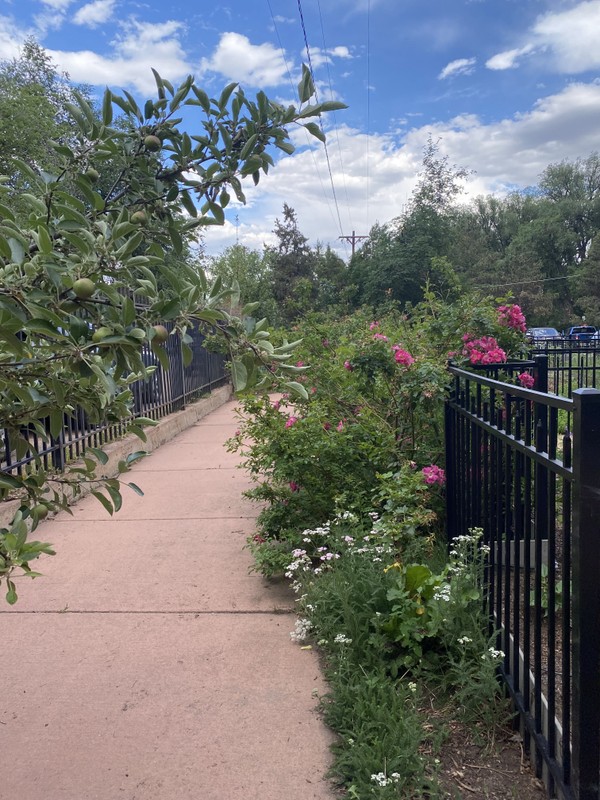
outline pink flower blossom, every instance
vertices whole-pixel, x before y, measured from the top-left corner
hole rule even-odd
[[[517,376],[519,381],[524,388],[532,388],[535,383],[535,378],[531,375],[527,373],[523,372]]]
[[[349,360],[346,360],[344,363],[344,368],[349,371],[353,371],[354,367],[353,366]]]
[[[384,335],[379,333],[375,333],[373,336],[373,339],[387,342],[388,341],[388,337]]]
[[[510,305],[503,305],[498,307],[498,320],[501,325],[504,325],[520,332],[526,332],[526,319],[519,305],[515,304]]]
[[[424,477],[425,483],[429,485],[438,484],[442,487],[445,483],[446,479],[444,470],[436,465],[430,465],[422,469],[422,473]]]
[[[298,420],[298,418],[294,416],[290,416],[286,421],[285,426],[286,429],[292,427]]]
[[[317,390],[317,388],[316,386],[312,386],[310,389],[311,394],[316,394]]]
[[[290,490],[293,492],[299,492],[301,487],[294,481],[290,481],[289,484]]]
[[[338,423],[337,427],[337,431],[340,432],[343,430],[344,426],[344,420],[340,420]]]
[[[402,348],[400,345],[394,345],[393,349],[395,361],[399,364],[403,366],[408,367],[414,363],[414,359],[410,353]]]
[[[322,345],[324,348],[328,348],[329,346],[329,340],[325,338],[325,339],[322,340]]]
[[[299,360],[296,364],[297,367],[302,367],[304,366],[304,362],[301,360]]]
[[[372,321],[369,326],[369,328],[371,331],[379,327],[380,324],[379,321]]]
[[[495,338],[490,336],[484,336],[478,339],[465,339],[466,334],[463,338],[465,344],[462,351],[463,355],[468,356],[471,364],[480,364],[487,365],[497,363],[504,363],[507,357],[505,352],[498,344]]]
[[[331,423],[327,422],[325,422],[323,426],[323,429],[326,431],[330,430],[332,426],[331,427]]]
[[[280,400],[273,402],[272,406],[274,410],[279,411],[279,410],[281,406],[281,402]]]

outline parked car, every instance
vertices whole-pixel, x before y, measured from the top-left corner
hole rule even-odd
[[[579,326],[572,326],[565,331],[565,337],[570,340],[581,341],[590,341],[598,331],[596,327],[585,325]]]
[[[562,336],[556,328],[548,327],[533,327],[526,330],[525,337],[531,341],[536,341],[559,338]]]

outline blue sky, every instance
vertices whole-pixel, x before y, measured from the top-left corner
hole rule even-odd
[[[207,232],[206,249],[214,254],[236,241],[256,249],[273,240],[272,229],[285,201],[296,209],[301,229],[314,245],[319,241],[349,255],[338,237],[352,233],[366,234],[375,222],[384,223],[401,214],[413,189],[427,139],[431,134],[452,163],[475,171],[465,187],[465,198],[534,184],[547,164],[588,155],[600,147],[600,0],[300,0],[235,0],[222,4],[177,0],[170,4],[151,0],[0,0],[0,58],[14,57],[25,36],[34,35],[72,79],[97,89],[124,87],[143,97],[153,95],[152,66],[174,83],[192,72],[210,94],[217,94],[226,83],[238,80],[248,93],[262,88],[271,98],[290,103],[302,61],[306,61],[305,32],[320,99],[339,98],[349,109],[327,115],[328,151],[296,130],[292,137],[298,148],[293,156],[284,158],[256,190],[248,187],[248,205],[231,207],[225,227]]]

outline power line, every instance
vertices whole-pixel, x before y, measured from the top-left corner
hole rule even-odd
[[[571,275],[563,276],[551,278],[539,279],[523,281],[506,281],[496,284],[486,284],[473,286],[473,288],[501,288],[505,286],[510,286],[530,284],[541,283],[564,280],[576,279],[579,276]]]
[[[346,204],[350,226],[354,228],[351,211],[344,166],[337,122],[336,112],[332,112],[332,116],[334,129],[339,156],[341,172],[346,200]],[[317,4],[319,15],[324,54],[327,50],[320,0],[317,0]],[[325,64],[327,73],[330,96],[333,100],[334,95],[329,64],[329,60],[325,57]]]
[[[370,46],[371,2],[368,0],[367,7],[367,98],[366,155],[366,222],[368,228],[370,220],[370,211],[369,207],[370,195],[370,173],[369,169],[370,151],[370,95],[371,91],[370,72]]]
[[[281,53],[283,58],[292,92],[293,97],[296,93],[296,89],[286,57],[284,49],[270,1],[271,0],[267,0],[267,3],[276,35]],[[331,207],[328,196],[321,175],[313,147],[309,146],[312,144],[309,133],[304,129],[306,138],[313,161],[317,177],[321,186],[322,193],[329,211],[335,225],[335,216]]]
[[[315,98],[318,102],[317,86],[314,74],[304,19],[301,2],[301,0],[297,0],[300,17],[301,25],[303,33],[307,56],[308,65],[315,91]],[[340,213],[331,166],[326,139],[323,143],[331,185],[332,193],[337,214],[340,232],[342,235],[343,229]],[[321,115],[319,115],[319,124],[325,140],[325,134]]]

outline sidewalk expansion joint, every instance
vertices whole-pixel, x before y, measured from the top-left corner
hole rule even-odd
[[[284,608],[262,609],[264,610],[242,609],[200,610],[101,610],[70,609],[68,608],[55,610],[23,610],[15,609],[8,611],[0,611],[0,615],[67,615],[71,614],[84,615],[168,615],[187,616],[236,615],[283,615],[296,613],[294,608],[288,608]]]

